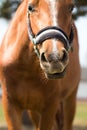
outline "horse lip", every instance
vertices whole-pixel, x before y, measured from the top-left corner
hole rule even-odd
[[[65,68],[64,71],[60,73],[56,73],[52,74],[46,73],[46,77],[49,79],[57,79],[64,78],[64,77],[66,70]]]

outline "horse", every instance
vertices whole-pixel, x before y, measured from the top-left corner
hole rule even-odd
[[[16,12],[11,22],[0,46],[0,77],[3,93],[2,97],[3,107],[8,127],[8,130],[22,130],[21,120],[22,114],[24,110],[27,110],[36,130],[50,130],[54,129],[59,130],[72,130],[72,126],[75,114],[76,106],[76,96],[80,79],[80,72],[79,53],[78,36],[76,27],[72,18],[72,12],[75,5],[75,1],[71,0],[23,0]]]

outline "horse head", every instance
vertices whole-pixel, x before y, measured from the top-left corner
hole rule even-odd
[[[29,0],[28,2],[27,0],[28,6],[27,5],[28,11],[28,29],[29,37],[31,41],[34,45],[34,48],[36,53],[39,58],[40,62],[40,65],[42,69],[45,73],[46,77],[50,79],[62,78],[64,76],[69,60],[69,53],[68,53],[71,47],[71,44],[73,40],[73,36],[72,21],[72,11],[74,6],[74,2],[71,0],[47,0],[49,1],[43,0]]]

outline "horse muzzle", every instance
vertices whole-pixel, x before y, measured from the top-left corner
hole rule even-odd
[[[40,53],[40,65],[42,69],[45,73],[45,74],[48,79],[52,79],[63,78],[65,74],[66,68],[68,64],[69,60],[68,52],[66,51],[67,50],[63,48],[60,52],[52,52],[49,54],[46,52],[44,52]]]

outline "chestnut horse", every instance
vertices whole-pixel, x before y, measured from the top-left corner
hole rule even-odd
[[[21,120],[22,112],[26,109],[29,113],[32,120],[35,126],[36,130],[52,130],[55,125],[57,130],[72,130],[72,124],[75,113],[76,103],[76,95],[79,82],[80,78],[80,69],[78,52],[79,52],[77,33],[76,28],[72,19],[72,11],[75,4],[73,0],[23,0],[14,17],[10,25],[6,34],[0,47],[0,77],[3,93],[2,101],[3,101],[4,110],[9,130],[21,130]]]

